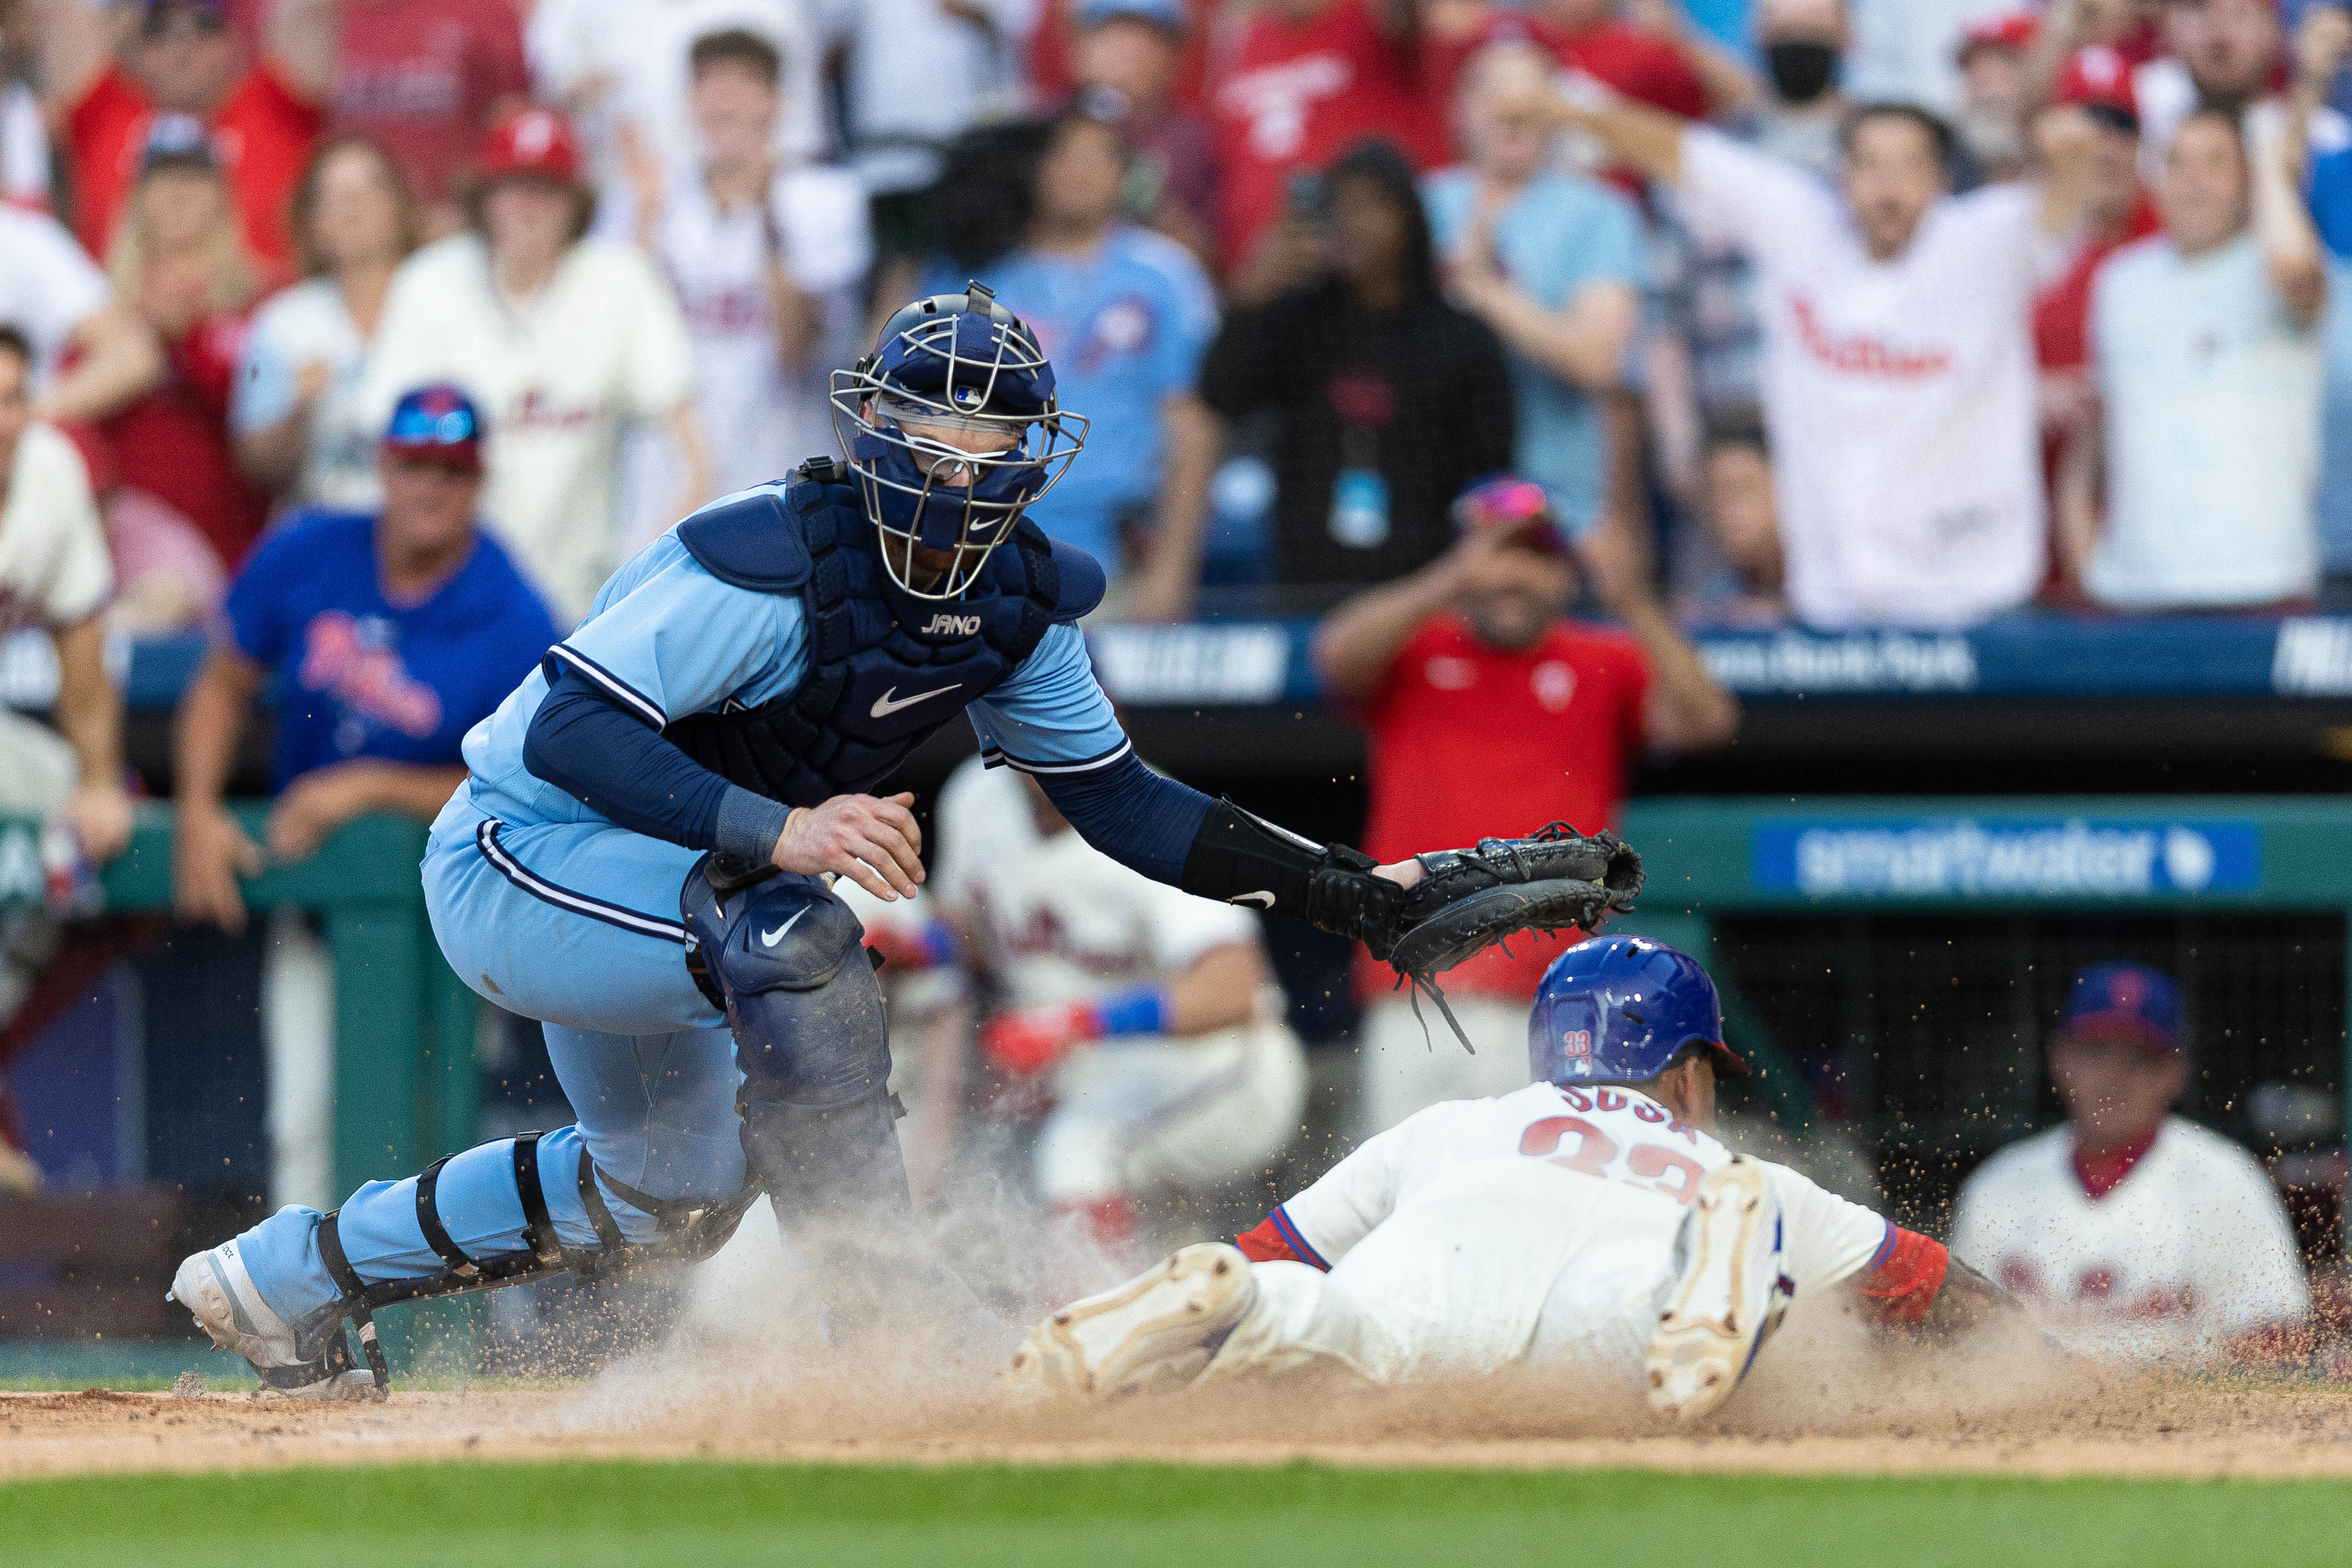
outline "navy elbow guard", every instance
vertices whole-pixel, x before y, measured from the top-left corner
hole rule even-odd
[[[1371,875],[1375,860],[1345,845],[1321,845],[1271,824],[1221,798],[1211,804],[1184,860],[1180,888],[1197,896],[1258,908],[1301,921],[1333,934],[1365,942],[1378,960],[1388,958],[1405,892],[1392,882]]]

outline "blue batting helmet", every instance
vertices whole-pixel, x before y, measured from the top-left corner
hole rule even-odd
[[[1714,1056],[1717,1076],[1746,1077],[1748,1065],[1725,1045],[1718,993],[1704,969],[1688,956],[1664,943],[1637,936],[1613,935],[1588,940],[1562,953],[1546,971],[1528,1026],[1531,1078],[1550,1082],[1637,1082],[1654,1077],[1686,1046],[1702,1045]]]
[[[975,281],[961,295],[937,295],[908,304],[883,324],[875,352],[830,379],[835,426],[868,517],[882,533],[884,567],[899,590],[924,600],[954,600],[974,582],[992,552],[1010,538],[1021,511],[1048,490],[1084,446],[1087,420],[1058,407],[1054,373],[1034,331]],[[917,547],[954,556],[947,569],[933,579],[918,570],[912,554]]]

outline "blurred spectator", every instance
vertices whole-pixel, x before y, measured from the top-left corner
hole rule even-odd
[[[1864,106],[1848,119],[1842,194],[1717,133],[1625,101],[1559,101],[1563,121],[1599,136],[1646,174],[1674,184],[1700,237],[1740,245],[1759,267],[1766,306],[1764,384],[1790,601],[1802,618],[1819,625],[1963,626],[2024,601],[2041,582],[2046,511],[2040,473],[2029,308],[2046,237],[2072,228],[2082,208],[2092,132],[2077,110],[2053,110],[2042,122],[2047,175],[2041,186],[1995,186],[1955,199],[1945,186],[1950,132],[1934,117],[1904,106]]]
[[[824,58],[828,46],[821,29],[829,0],[537,0],[530,8],[525,39],[538,93],[563,107],[585,142],[594,187],[608,199],[632,185],[637,208],[661,205],[660,181],[687,174],[699,160],[698,142],[689,111],[690,51],[694,40],[724,30],[754,32],[776,48],[782,60],[782,101],[773,150],[781,164],[822,156],[833,146]]]
[[[335,131],[367,137],[392,154],[424,209],[429,233],[438,238],[463,226],[459,183],[468,174],[481,133],[497,116],[529,97],[529,76],[515,0],[340,0],[331,106]]]
[[[1587,75],[1630,98],[1687,118],[1703,118],[1715,109],[1742,106],[1754,97],[1753,85],[1739,68],[1718,68],[1719,52],[1700,45],[1685,31],[1676,0],[1659,0],[1633,6],[1648,25],[1638,26],[1619,16],[1611,0],[1532,0],[1524,7],[1484,4],[1464,8],[1471,21],[1454,20],[1432,48],[1433,88],[1450,93],[1460,68],[1479,50],[1501,43],[1528,42],[1555,58],[1564,68]]]
[[[760,34],[735,28],[696,40],[691,108],[700,135],[700,160],[664,184],[665,205],[635,218],[636,232],[677,289],[691,337],[698,408],[711,447],[718,492],[730,492],[782,478],[807,458],[835,451],[826,376],[855,356],[863,305],[859,291],[873,258],[864,188],[852,174],[832,165],[777,162],[775,132],[782,110],[781,58]],[[659,473],[634,487],[655,515],[629,518],[632,541],[656,533],[677,515],[669,509],[681,481],[674,463],[654,463]]]
[[[621,554],[614,498],[616,458],[625,422],[660,420],[677,445],[685,482],[674,516],[709,497],[709,458],[692,400],[692,344],[671,289],[635,247],[586,235],[593,197],[583,184],[578,145],[562,116],[534,108],[508,116],[486,137],[478,184],[469,202],[474,229],[420,249],[394,275],[360,396],[362,417],[384,418],[403,390],[434,380],[456,381],[485,409],[489,425],[483,518],[569,626],[580,618]]]
[[[1960,103],[1954,128],[1963,169],[1954,182],[1958,189],[2015,180],[2024,175],[2028,160],[2027,120],[2038,104],[2028,100],[2027,58],[2036,37],[2036,20],[2029,12],[2009,11],[1974,22],[1965,30],[1956,56],[1961,77]]]
[[[1216,425],[1193,393],[1203,354],[1218,326],[1214,291],[1196,259],[1178,243],[1125,220],[1119,197],[1130,152],[1119,127],[1073,110],[1055,121],[1034,178],[1030,229],[1024,246],[981,271],[981,279],[1034,329],[1056,368],[1058,397],[1088,418],[1087,446],[1103,459],[1076,465],[1027,512],[1050,534],[1086,549],[1118,582],[1136,564],[1130,543],[1140,545],[1141,569],[1116,595],[1114,612],[1148,619],[1179,619],[1190,610],[1198,574],[1208,485],[1217,441]],[[964,278],[935,268],[918,289],[922,293],[961,290]]]
[[[1211,108],[1216,140],[1222,251],[1230,270],[1255,266],[1262,242],[1286,244],[1276,220],[1307,206],[1300,184],[1351,144],[1371,135],[1393,138],[1420,167],[1440,160],[1443,129],[1423,86],[1412,0],[1264,0],[1213,48]]]
[[[1078,37],[1094,24],[1080,14],[1090,9],[1086,0],[1041,0],[1039,18],[1032,32],[1026,74],[1031,89],[1040,103],[1055,105],[1087,83],[1087,72],[1078,60]],[[1207,100],[1211,31],[1223,25],[1219,0],[1179,0],[1181,47],[1168,90],[1171,103],[1188,111],[1201,111]],[[1159,13],[1158,0],[1146,0],[1145,10]]]
[[[2046,12],[2025,68],[2027,101],[2107,102],[2137,112],[2132,87],[2137,70],[2162,54],[2163,39],[2156,21],[2161,0],[2058,0]]]
[[[1217,178],[1211,131],[1196,105],[1181,102],[1176,95],[1191,24],[1185,0],[1078,0],[1071,14],[1078,27],[1070,58],[1076,84],[1091,113],[1120,121],[1132,150],[1127,200],[1131,210],[1150,226],[1183,244],[1208,267],[1217,265]]]
[[[1789,613],[1770,456],[1760,409],[1725,410],[1709,418],[1702,448],[1699,515],[1704,550],[1699,583],[1678,607],[1688,619],[1716,626],[1770,626],[1787,623]]]
[[[235,572],[267,520],[267,495],[246,479],[236,459],[227,427],[228,408],[245,331],[245,315],[259,292],[259,271],[244,246],[233,198],[203,127],[184,115],[162,115],[152,120],[144,155],[115,229],[106,268],[116,298],[132,303],[163,346],[168,369],[161,384],[103,421],[119,482],[162,503],[207,544],[222,573]],[[184,582],[183,619],[201,612],[219,577],[206,570]],[[178,524],[158,513],[154,526],[177,532]]]
[[[58,676],[49,727],[0,707],[0,817],[42,818],[73,840],[70,853],[87,864],[103,863],[125,847],[133,814],[123,786],[121,701],[104,668],[100,612],[111,584],[108,552],[84,466],[71,440],[34,416],[34,350],[18,329],[0,323],[0,640],[34,627],[45,631],[54,647]],[[59,949],[61,919],[74,911],[69,905],[0,909],[0,1024],[26,1026],[0,1032],[0,1068],[35,1026],[19,1010],[33,1008],[36,982]],[[0,1077],[0,1193],[39,1187],[41,1170],[25,1151],[13,1098]]]
[[[110,563],[86,468],[72,441],[37,416],[32,392],[35,355],[26,336],[12,325],[0,324],[0,639],[29,626],[44,629],[55,644],[59,674],[54,731],[0,709],[0,817],[64,815],[89,859],[102,863],[125,847],[131,828],[131,805],[123,789],[121,701],[104,667],[100,614],[113,585]]]
[[[27,83],[39,66],[36,51],[26,47],[33,0],[0,0],[0,203],[44,212],[54,207],[50,146],[39,99]]]
[[[2323,569],[2331,579],[2352,574],[2352,146],[2311,156],[2305,182],[2310,209],[2328,257],[2329,286],[2324,333],[2326,381],[2318,513]],[[2352,16],[2335,5],[2314,5],[2307,10],[2298,34],[2294,109],[2299,117],[2316,112],[2352,50]]]
[[[339,135],[316,151],[293,196],[292,219],[304,280],[272,296],[256,311],[246,341],[230,413],[238,458],[247,476],[290,504],[367,508],[382,500],[373,452],[379,432],[362,418],[357,403],[370,348],[396,268],[419,240],[420,216],[400,167],[383,149],[362,138]]]
[[[157,115],[185,115],[204,123],[234,197],[247,248],[265,268],[283,268],[292,255],[286,218],[288,200],[322,122],[320,107],[333,71],[333,0],[274,0],[264,58],[254,63],[228,27],[219,0],[137,0],[113,9],[133,24],[118,52],[114,16],[86,0],[44,0],[42,79],[49,118],[65,138],[78,234],[92,255],[107,256]]]
[[[2273,148],[2252,166],[2235,117],[2221,110],[2198,110],[2176,129],[2158,195],[2165,232],[2116,252],[2093,283],[2091,330],[2094,380],[2103,416],[2069,466],[2060,535],[2092,598],[2121,608],[2261,605],[2311,597],[2318,584],[2315,514],[2319,427],[2325,374],[2318,322],[2327,287],[2319,242]],[[2096,472],[2103,458],[2107,477],[2105,529],[2096,522]]]
[[[1957,52],[1969,25],[2016,9],[2018,0],[1851,0],[1853,43],[1846,60],[1847,90],[1859,101],[1891,101],[1914,103],[1941,117],[1956,116],[1962,99]]]
[[[1509,353],[1516,425],[1514,467],[1548,490],[1555,517],[1574,537],[1599,524],[1606,505],[1609,468],[1605,397],[1619,386],[1637,318],[1644,265],[1640,216],[1624,196],[1594,179],[1549,168],[1549,122],[1538,110],[1549,74],[1548,58],[1527,46],[1503,45],[1475,57],[1461,77],[1460,134],[1468,162],[1427,176],[1423,187],[1449,298],[1492,330]]]
[[[1311,658],[1325,689],[1351,706],[1368,734],[1366,853],[1400,858],[1448,843],[1530,833],[1557,818],[1590,833],[1614,822],[1636,756],[1645,748],[1703,750],[1730,740],[1738,710],[1657,606],[1643,572],[1622,551],[1622,531],[1595,533],[1580,559],[1551,516],[1540,486],[1509,476],[1477,486],[1454,508],[1461,535],[1443,556],[1407,577],[1345,602],[1316,631]],[[1477,954],[1444,976],[1450,1005],[1476,1049],[1474,1056],[1426,1039],[1410,998],[1391,989],[1393,975],[1359,952],[1359,992],[1368,1003],[1362,1032],[1364,1132],[1379,1131],[1431,1102],[1505,1093],[1527,1083],[1526,1009],[1544,968],[1567,942],[1545,936]],[[1564,620],[1584,573],[1623,631]]]
[[[1380,583],[1415,570],[1445,552],[1450,500],[1475,479],[1508,467],[1515,426],[1503,350],[1487,327],[1445,303],[1437,288],[1428,225],[1405,155],[1383,142],[1352,149],[1318,186],[1319,227],[1286,224],[1234,288],[1232,308],[1204,362],[1199,392],[1207,407],[1229,421],[1272,408],[1283,416],[1274,460],[1278,484],[1274,529],[1276,579],[1285,585],[1326,590]]]
[[[2286,97],[2277,90],[2287,82],[2284,37],[2276,0],[2162,0],[2159,10],[2165,54],[2134,69],[2132,97],[2142,125],[2142,174],[2152,186],[2163,181],[2171,134],[2198,108],[2218,108],[2243,117],[2242,130],[2251,149],[2263,150],[2286,132],[2291,112]],[[2305,120],[2305,135],[2314,152],[2329,152],[2352,144],[2352,122],[2337,110],[2321,104]]]
[[[847,42],[845,84],[851,160],[873,194],[873,228],[882,255],[918,258],[938,247],[937,213],[929,190],[940,169],[940,150],[968,127],[1011,109],[1021,98],[1020,67],[1037,13],[1039,0],[820,0],[833,35]]]
[[[0,321],[16,328],[30,344],[35,416],[50,422],[90,420],[111,412],[152,385],[163,369],[161,352],[133,310],[110,298],[107,280],[67,229],[48,216],[0,205]]]
[[[1665,493],[1687,510],[1702,508],[1698,464],[1705,424],[1718,409],[1751,407],[1762,395],[1763,322],[1756,268],[1737,243],[1693,234],[1670,190],[1653,194],[1649,304],[1637,355],[1641,414],[1647,417],[1651,468]],[[1840,58],[1848,35],[1844,0],[1762,0],[1756,12],[1757,43],[1767,66],[1767,91],[1751,110],[1728,118],[1726,127],[1756,148],[1832,184],[1839,177],[1839,133],[1849,107],[1839,85]]]
[[[1747,136],[1759,150],[1831,181],[1835,179],[1839,163],[1838,133],[1849,104],[1841,81],[1842,58],[1849,44],[1851,29],[1844,0],[1758,0],[1755,43],[1765,65],[1767,92],[1754,113]]]
[[[2155,233],[2161,224],[2138,176],[2138,122],[2127,105],[2095,99],[2083,105],[2095,131],[2082,222],[2073,237],[2071,261],[2035,296],[2033,320],[2045,469],[2054,501],[2071,443],[2081,436],[2096,405],[2090,377],[2089,315],[2093,284],[2099,268],[2119,247]]]
[[[2049,1051],[2049,1068],[2067,1121],[1995,1153],[1962,1184],[1954,1222],[1952,1256],[2000,1281],[2069,1348],[2109,1361],[2187,1365],[2219,1358],[2296,1361],[2308,1352],[2309,1293],[2287,1212],[2259,1163],[2236,1143],[2170,1112],[2190,1077],[2176,989],[2168,975],[2137,963],[2095,965],[2077,977]]]
[[[314,510],[288,521],[240,573],[226,599],[226,628],[183,700],[177,723],[174,903],[181,916],[241,931],[247,916],[236,878],[308,857],[345,821],[373,810],[431,819],[466,773],[458,747],[467,730],[493,710],[556,637],[546,606],[476,520],[482,489],[480,416],[460,391],[442,384],[400,398],[381,448],[384,503],[375,513]],[[278,689],[273,804],[263,847],[251,843],[221,804],[245,723],[266,683]]]

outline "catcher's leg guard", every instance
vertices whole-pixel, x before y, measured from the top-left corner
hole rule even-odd
[[[680,902],[699,976],[718,994],[732,1025],[743,1081],[740,1092],[743,1150],[756,1180],[768,1190],[779,1217],[803,1246],[838,1265],[844,1248],[902,1231],[912,1208],[895,1132],[896,1108],[887,1088],[891,1060],[881,990],[864,949],[862,926],[847,906],[815,879],[734,866],[716,856],[688,879]]]
[[[324,1357],[302,1372],[329,1374],[352,1363],[341,1330],[346,1318],[357,1328],[360,1346],[379,1391],[389,1386],[388,1367],[376,1338],[373,1314],[383,1307],[520,1283],[568,1271],[591,1279],[702,1261],[726,1242],[757,1192],[751,1185],[720,1199],[656,1199],[598,1170],[583,1142],[572,1151],[576,1134],[560,1134],[561,1170],[542,1160],[543,1135],[532,1131],[507,1141],[513,1189],[523,1216],[519,1247],[471,1254],[453,1237],[442,1212],[440,1185],[451,1156],[436,1162],[415,1179],[414,1222],[443,1268],[422,1276],[369,1280],[353,1266],[345,1248],[341,1209],[319,1218],[314,1244],[341,1296],[293,1324],[303,1358]],[[567,1246],[550,1206],[547,1187],[551,1181],[572,1188],[596,1239],[594,1246]],[[656,1240],[631,1242],[603,1194],[607,1190],[655,1221]],[[458,1158],[495,1157],[496,1143],[468,1151]]]

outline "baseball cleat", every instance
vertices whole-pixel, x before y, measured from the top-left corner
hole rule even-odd
[[[299,1355],[297,1332],[264,1300],[250,1278],[234,1239],[212,1249],[190,1255],[180,1264],[166,1299],[187,1309],[215,1345],[242,1356],[262,1379],[265,1393],[279,1396],[327,1400],[375,1397],[373,1378],[364,1371],[334,1370]]]
[[[1256,1300],[1249,1259],[1234,1246],[1212,1243],[1185,1247],[1151,1269],[1112,1290],[1069,1304],[1034,1327],[1011,1363],[1013,1376],[1049,1393],[1098,1398],[1187,1384],[1198,1378]]]
[[[1644,1358],[1648,1404],[1658,1415],[1687,1423],[1717,1410],[1737,1388],[1782,1316],[1795,1286],[1783,1273],[1781,1214],[1761,1165],[1743,1156],[1737,1156],[1706,1174],[1679,1227],[1675,1247],[1675,1273]]]

